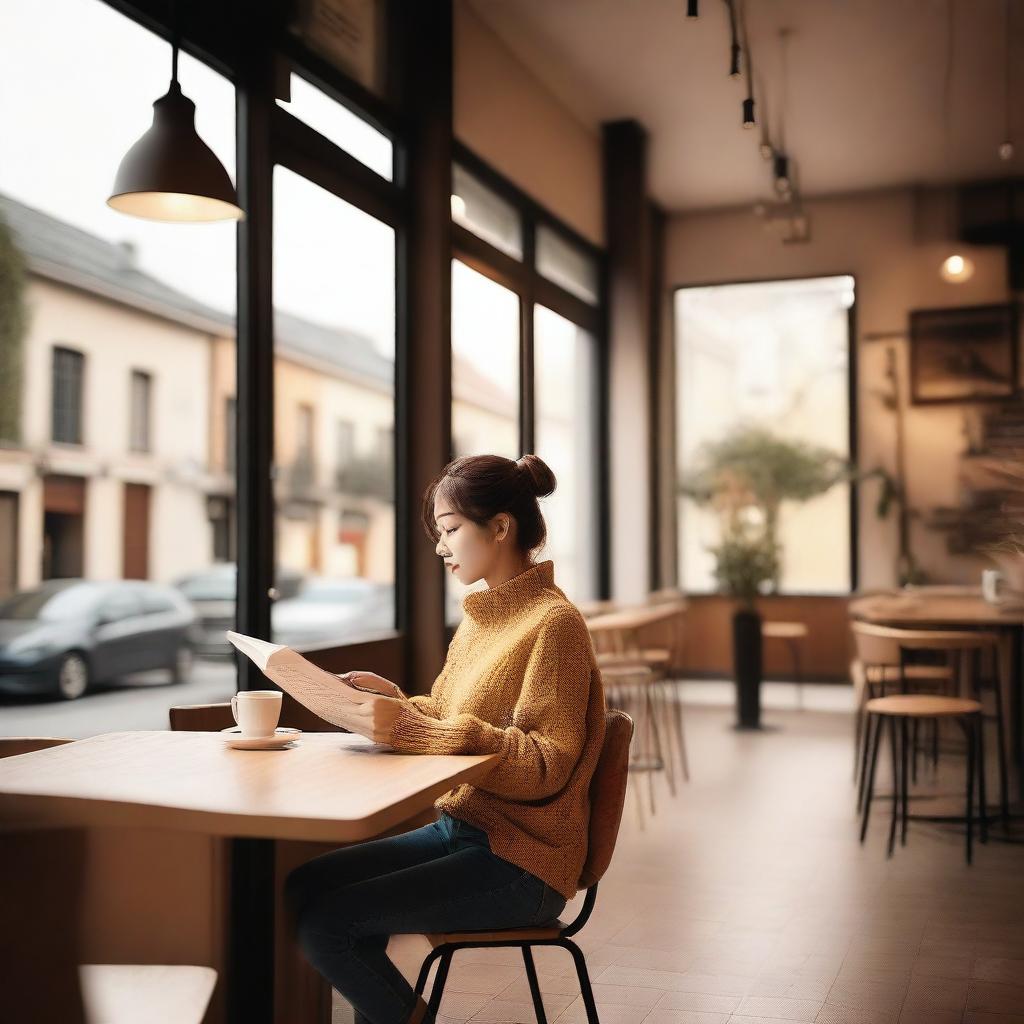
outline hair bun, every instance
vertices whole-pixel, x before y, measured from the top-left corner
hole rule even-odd
[[[556,478],[549,466],[540,458],[534,454],[526,454],[516,460],[516,464],[520,471],[528,475],[530,480],[531,488],[537,497],[545,497],[553,493],[556,487]]]

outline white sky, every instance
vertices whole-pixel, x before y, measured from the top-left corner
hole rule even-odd
[[[135,242],[141,269],[210,305],[230,313],[235,307],[235,228],[232,223],[175,225],[144,221],[111,210],[106,204],[121,157],[151,123],[153,101],[165,92],[170,78],[170,46],[98,0],[1,0],[0,19],[0,192],[109,240]],[[369,334],[385,353],[394,353],[394,277],[393,232],[342,201],[280,170],[274,187],[280,202],[275,227],[275,300],[278,307],[320,323],[344,326]],[[198,132],[234,177],[235,95],[231,83],[183,53],[178,74],[184,93],[196,102]],[[370,148],[366,163],[381,166],[381,144],[356,123],[352,149]],[[295,106],[310,100],[296,92]],[[354,119],[340,116],[342,128]]]

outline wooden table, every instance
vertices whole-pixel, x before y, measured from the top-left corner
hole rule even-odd
[[[298,747],[275,751],[231,750],[218,733],[154,732],[107,733],[62,746],[0,760],[0,829],[127,827],[184,830],[233,839],[230,925],[232,934],[227,978],[228,1020],[233,1024],[271,1024],[273,1009],[274,907],[273,842],[279,838],[339,843],[361,842],[402,824],[448,790],[489,773],[497,756],[402,755],[346,733],[304,733]]]
[[[1022,661],[1022,628],[1024,624],[1024,606],[991,604],[982,598],[980,588],[964,587],[922,587],[855,598],[848,605],[851,617],[874,624],[901,628],[934,629],[967,629],[991,631],[999,635],[999,673],[1006,713],[1007,741],[1016,770],[1018,789],[1024,782],[1024,665]]]

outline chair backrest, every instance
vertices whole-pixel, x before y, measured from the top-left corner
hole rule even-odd
[[[19,755],[74,742],[74,740],[67,738],[45,737],[0,737],[0,758]]]
[[[629,749],[634,729],[632,717],[620,711],[611,710],[606,712],[606,725],[602,749],[592,777],[589,791],[590,801],[590,816],[587,857],[579,882],[579,889],[587,889],[600,880],[610,864],[621,820],[627,786]]]
[[[998,645],[999,637],[995,633],[969,630],[911,629],[876,625],[853,620],[851,624],[859,658],[866,665],[899,664],[899,649],[944,651],[985,649]]]

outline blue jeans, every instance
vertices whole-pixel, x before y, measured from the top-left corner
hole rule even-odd
[[[386,954],[389,935],[421,934],[460,930],[484,930],[535,925],[552,920],[565,908],[565,898],[531,873],[492,853],[487,833],[443,813],[437,822],[404,834],[345,847],[313,859],[291,872],[285,883],[285,901],[306,959],[355,1007],[357,1024],[405,1024],[416,1004],[415,991]]]

